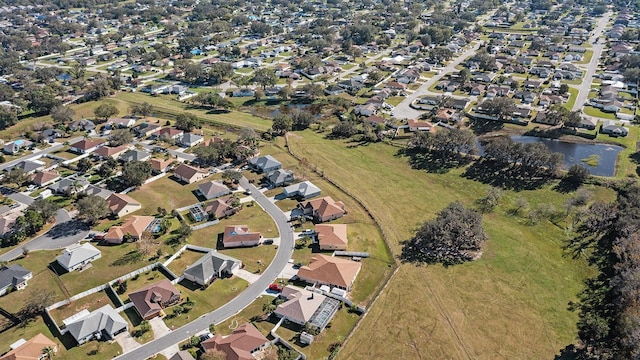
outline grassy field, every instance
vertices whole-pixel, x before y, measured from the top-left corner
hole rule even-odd
[[[567,310],[567,305],[582,288],[581,281],[588,272],[587,264],[563,257],[561,245],[566,236],[563,229],[545,221],[531,227],[506,214],[520,196],[533,206],[550,201],[559,209],[569,196],[558,193],[549,185],[539,190],[514,192],[506,191],[501,206],[492,214],[484,215],[484,225],[490,239],[480,260],[455,267],[402,265],[397,274],[372,308],[342,352],[340,358],[349,359],[394,358],[465,358],[484,359],[507,358],[550,358],[565,346],[573,342],[576,335],[576,314]],[[398,157],[396,148],[381,144],[353,147],[347,142],[326,140],[322,135],[307,131],[290,137],[289,147],[298,155],[310,159],[330,178],[362,199],[380,221],[396,256],[401,252],[401,241],[411,238],[413,230],[423,221],[434,217],[437,212],[453,201],[458,200],[469,206],[485,193],[488,186],[462,177],[463,170],[459,169],[443,174],[433,174],[411,168],[406,158]],[[596,198],[613,200],[613,191],[595,188]]]
[[[275,245],[261,245],[254,247],[242,248],[226,249],[220,250],[220,253],[233,257],[242,261],[245,270],[252,273],[259,273],[267,267],[275,256],[277,249]]]
[[[207,109],[200,109],[178,101],[172,96],[157,96],[153,97],[142,93],[132,93],[124,92],[118,94],[115,99],[122,101],[130,105],[138,103],[147,102],[153,106],[155,115],[166,117],[166,115],[173,117],[178,114],[184,112],[195,114],[204,121],[212,125],[231,125],[241,127],[251,127],[259,131],[265,131],[271,127],[271,121],[254,116],[250,114],[234,111],[218,113],[213,113]]]
[[[608,119],[613,120],[616,118],[614,113],[606,113],[597,108],[590,106],[585,106],[584,109],[584,113],[587,115],[603,119]]]
[[[208,178],[199,182],[185,185],[176,181],[169,176],[164,177],[145,185],[128,194],[133,198],[142,204],[142,210],[136,213],[138,215],[153,215],[157,212],[158,207],[163,207],[168,211],[200,202],[193,191],[197,190],[198,185],[212,180]]]

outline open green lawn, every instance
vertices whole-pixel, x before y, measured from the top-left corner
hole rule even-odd
[[[369,311],[359,328],[340,354],[343,359],[395,358],[418,358],[427,354],[429,358],[551,358],[561,349],[575,340],[577,315],[567,310],[567,303],[575,299],[589,270],[584,261],[564,257],[560,246],[566,235],[562,228],[545,221],[533,226],[523,225],[521,220],[505,215],[518,197],[523,197],[534,207],[541,203],[551,202],[559,209],[569,196],[555,192],[550,185],[539,190],[514,192],[506,191],[501,205],[494,213],[484,215],[484,225],[489,237],[482,258],[474,262],[454,267],[402,265],[388,287]],[[457,169],[444,174],[432,174],[411,168],[406,158],[397,156],[397,148],[381,144],[353,147],[342,141],[330,141],[310,130],[290,136],[289,146],[297,155],[311,159],[330,178],[362,199],[380,222],[391,243],[394,255],[400,255],[401,241],[411,238],[414,228],[453,201],[458,200],[469,206],[485,193],[488,186],[461,177],[463,170]],[[605,200],[613,200],[613,191],[595,188],[596,197]]]
[[[185,314],[174,316],[171,308],[164,311],[169,315],[163,319],[169,328],[174,329],[178,328],[192,321],[198,317],[214,310],[225,304],[243,291],[249,284],[244,280],[237,277],[231,277],[233,278],[217,279],[203,291],[199,286],[193,286],[193,284],[187,281],[175,285],[180,291],[184,299],[188,298],[194,302],[194,306],[192,310]]]
[[[395,97],[391,97],[385,100],[385,102],[393,106],[396,106],[402,102],[402,101],[406,98],[401,96],[397,96]]]
[[[119,294],[120,298],[124,303],[129,301],[128,295],[137,291],[147,286],[158,282],[162,280],[168,278],[163,274],[164,273],[156,269],[150,270],[130,279],[127,280],[127,291],[123,294]],[[113,287],[116,287],[115,283]]]
[[[570,96],[568,100],[563,106],[564,107],[569,110],[572,110],[577,98],[579,92],[578,89],[572,88],[574,87],[569,87],[568,92],[569,90]]]
[[[182,184],[175,180],[170,176],[166,176],[162,178],[140,187],[127,195],[137,200],[142,204],[142,210],[137,212],[138,215],[153,215],[157,212],[158,207],[163,207],[168,211],[200,202],[194,193],[200,184],[210,181],[212,180],[208,178],[196,183],[190,184]]]
[[[179,276],[183,273],[185,269],[205,255],[204,253],[190,250],[187,249],[178,257],[171,262],[168,267],[173,273]]]
[[[259,273],[267,267],[275,256],[277,249],[275,245],[259,245],[259,246],[243,248],[221,249],[220,253],[233,257],[242,261],[245,270],[252,273]]]
[[[585,106],[584,109],[584,113],[587,115],[597,117],[603,119],[611,119],[611,120],[615,119],[615,114],[611,113],[606,113],[597,108],[590,106]]]
[[[251,231],[256,231],[261,233],[264,238],[272,238],[278,236],[278,230],[272,218],[257,205],[251,206],[244,204],[243,208],[237,213],[227,218],[223,219],[217,224],[193,232],[187,241],[191,244],[215,249],[217,244],[218,236],[223,233],[226,226],[237,225],[247,225]]]
[[[118,308],[119,304],[114,304],[109,298],[105,290],[92,294],[77,300],[69,304],[50,311],[51,315],[59,326],[63,325],[63,320],[84,310],[93,311],[106,305],[110,305],[114,308]]]
[[[579,64],[587,64],[591,62],[594,53],[593,50],[588,49],[584,54],[583,58],[582,60],[577,63]]]
[[[213,113],[207,109],[200,109],[178,101],[173,96],[155,96],[155,97],[140,93],[121,92],[114,98],[129,105],[145,102],[150,103],[154,109],[154,115],[173,118],[178,114],[185,112],[192,113],[211,125],[228,125],[240,127],[251,127],[259,131],[263,131],[268,130],[271,126],[271,121],[248,114],[236,111],[217,113]]]

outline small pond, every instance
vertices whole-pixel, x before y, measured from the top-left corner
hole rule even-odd
[[[610,177],[615,175],[615,166],[619,152],[623,150],[623,147],[614,145],[604,144],[590,144],[572,143],[551,139],[529,136],[512,136],[511,139],[516,142],[523,143],[530,143],[539,142],[544,144],[552,151],[564,154],[564,164],[563,168],[567,169],[574,164],[579,164],[585,166],[590,172],[593,175]]]

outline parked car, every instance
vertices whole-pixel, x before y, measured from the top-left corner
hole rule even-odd
[[[274,240],[272,239],[265,239],[263,242],[263,244],[268,245],[270,245],[274,243]]]
[[[274,291],[281,292],[283,290],[283,286],[279,284],[275,283],[273,283],[269,285],[269,290]]]

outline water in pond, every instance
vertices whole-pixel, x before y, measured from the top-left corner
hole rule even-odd
[[[544,144],[552,151],[561,153],[565,156],[563,160],[564,164],[563,168],[567,169],[574,164],[579,164],[584,166],[589,170],[592,175],[603,176],[614,176],[615,172],[615,166],[618,155],[623,148],[619,146],[606,144],[585,144],[564,142],[557,140],[528,136],[512,136],[511,139],[516,142],[523,143],[532,143],[539,142]],[[597,159],[597,162],[586,162],[587,159]]]

